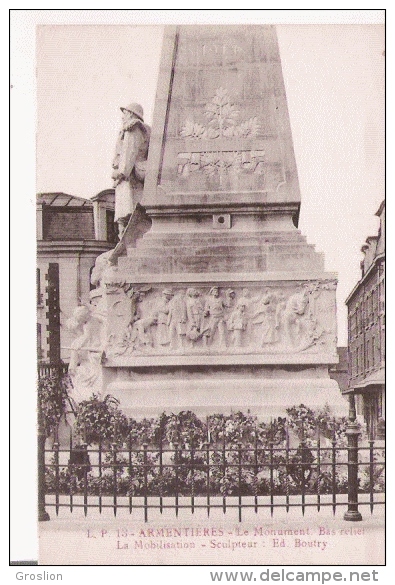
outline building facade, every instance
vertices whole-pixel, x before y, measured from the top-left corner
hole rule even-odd
[[[69,349],[72,337],[65,326],[75,307],[89,302],[89,294],[91,289],[90,276],[97,257],[108,250],[112,249],[118,240],[114,226],[114,189],[109,189],[101,192],[90,200],[61,193],[43,193],[37,195],[37,274],[37,351],[39,361],[55,363],[61,360],[67,362],[69,358]]]
[[[381,433],[385,418],[385,203],[383,202],[376,213],[380,220],[380,226],[377,236],[368,237],[361,250],[364,254],[364,258],[361,262],[361,278],[346,300],[348,311],[349,371],[349,387],[347,391],[353,393],[356,399],[357,414],[364,418],[369,435],[375,437]]]
[[[338,384],[341,392],[344,393],[348,390],[349,377],[348,370],[348,347],[337,347],[337,351],[339,362],[332,365],[329,369],[329,374],[330,378],[335,380]]]

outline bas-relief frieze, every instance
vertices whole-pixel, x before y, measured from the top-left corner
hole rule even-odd
[[[204,354],[283,353],[313,351],[332,351],[336,342],[334,281],[324,281],[288,286],[275,285],[262,287],[230,288],[215,285],[210,287],[133,287],[127,284],[111,290],[117,297],[108,296],[109,325],[106,356],[113,360],[141,355]]]

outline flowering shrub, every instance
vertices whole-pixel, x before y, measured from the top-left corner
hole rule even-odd
[[[323,409],[316,412],[302,404],[286,409],[289,427],[295,432],[300,439],[316,438],[320,434],[325,438],[334,440],[345,444],[345,433],[347,425],[347,417],[334,417],[331,413],[329,405],[326,405]]]
[[[207,439],[207,431],[205,423],[201,420],[191,411],[182,411],[178,414],[162,415],[161,419],[166,441],[171,445],[177,443],[182,447],[188,448],[192,445],[202,445]]]
[[[133,419],[129,419],[129,436],[130,440],[133,445],[140,445],[146,444],[155,446],[159,445],[161,435],[163,427],[163,414],[162,417],[158,419],[154,418],[149,419],[145,418],[141,421],[137,421]]]
[[[46,436],[48,437],[56,431],[62,417],[66,412],[67,403],[69,399],[68,390],[70,382],[68,376],[60,376],[56,374],[50,374],[40,378],[38,382],[38,406],[40,410],[42,418],[42,422]]]
[[[75,428],[77,434],[81,440],[89,445],[102,443],[103,444],[116,442],[122,444],[126,440],[129,430],[129,421],[119,408],[119,401],[110,395],[106,395],[104,399],[100,399],[98,396],[94,395],[88,400],[83,401],[78,404],[76,415]]]
[[[112,495],[115,489],[118,495],[134,496],[147,494],[158,496],[175,495],[203,495],[207,494],[223,496],[235,495],[299,494],[303,491],[307,494],[343,493],[347,492],[347,452],[345,440],[346,418],[333,417],[328,406],[317,412],[303,405],[295,406],[287,410],[287,418],[278,418],[270,422],[260,422],[250,413],[234,412],[229,415],[215,414],[202,421],[191,411],[163,414],[159,417],[140,420],[128,419],[122,412],[116,399],[108,395],[102,400],[95,396],[79,404],[75,430],[86,443],[101,445],[101,466],[97,465],[98,449],[89,450],[91,467],[84,467],[89,493],[100,495]],[[84,477],[77,473],[78,469],[70,465],[59,468],[58,481],[60,491],[78,493],[84,489]],[[369,449],[359,453],[367,464],[360,467],[360,491],[369,491],[371,482],[371,474],[369,466]],[[375,490],[382,489],[384,481],[383,453],[376,451],[373,481]],[[55,468],[51,465],[47,470],[48,490],[55,489]],[[318,462],[318,444],[320,448],[320,457]]]
[[[208,418],[208,429],[210,437],[210,442],[217,443],[225,441],[227,444],[250,443],[254,442],[256,434],[257,424],[257,418],[252,416],[249,412],[246,416],[240,412],[236,412],[229,415],[214,415]]]
[[[269,423],[260,423],[259,428],[259,442],[264,446],[268,447],[271,445],[276,446],[280,446],[285,444],[287,433],[287,419],[285,418],[279,417]]]
[[[384,461],[385,455],[385,450],[375,450],[373,453],[373,460],[374,464],[372,470],[369,463],[360,466],[360,490],[366,492],[370,492],[371,484],[372,483],[374,491],[385,491],[385,464],[379,464]],[[365,452],[365,461],[369,452]],[[360,462],[362,458],[360,457]]]

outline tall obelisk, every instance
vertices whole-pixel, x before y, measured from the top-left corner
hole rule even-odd
[[[128,226],[116,267],[106,275],[107,343],[104,362],[106,390],[119,397],[123,407],[136,416],[170,410],[190,409],[202,413],[247,409],[262,416],[281,415],[287,406],[303,403],[314,408],[328,402],[340,411],[345,406],[336,382],[329,378],[328,367],[336,362],[336,275],[324,271],[324,260],[297,230],[300,205],[300,193],[276,33],[274,26],[182,26],[168,28],[165,34],[142,205]]]

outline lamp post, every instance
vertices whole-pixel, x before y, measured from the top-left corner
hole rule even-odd
[[[358,509],[358,438],[360,434],[360,426],[356,419],[356,415],[355,398],[354,394],[349,394],[349,418],[346,433],[348,440],[348,508],[344,515],[344,520],[349,521],[362,521],[362,516]]]

